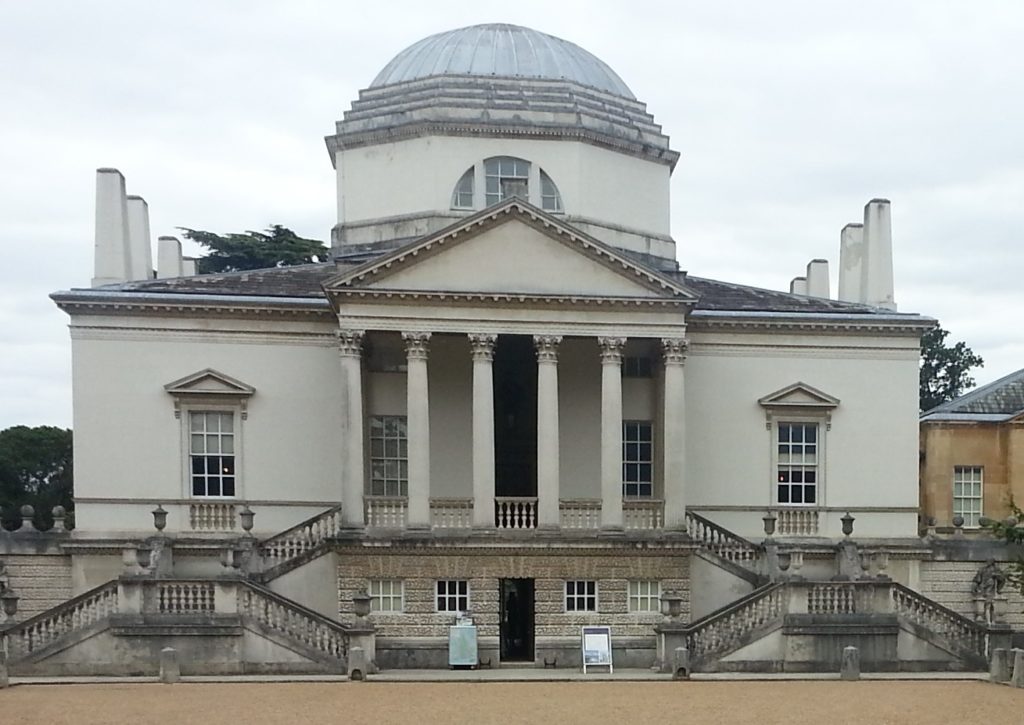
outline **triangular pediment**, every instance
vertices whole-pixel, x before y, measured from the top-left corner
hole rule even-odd
[[[328,281],[324,286],[328,294],[354,290],[365,292],[422,292],[462,294],[517,295],[552,298],[576,297],[695,302],[697,296],[677,281],[644,267],[612,248],[520,200],[511,200]]]
[[[796,382],[759,399],[759,404],[767,408],[815,408],[831,410],[839,405],[839,399],[802,382]]]
[[[208,368],[184,377],[165,385],[165,390],[172,395],[216,396],[221,395],[240,396],[247,397],[255,394],[255,388],[234,378],[212,369]]]

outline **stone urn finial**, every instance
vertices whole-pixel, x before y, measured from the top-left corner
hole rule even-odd
[[[356,593],[352,598],[355,614],[359,619],[363,619],[370,614],[371,606],[371,596],[364,590]]]
[[[683,598],[678,592],[664,592],[661,597],[661,610],[663,615],[670,620],[678,620],[681,614],[681,607]]]
[[[762,518],[764,525],[764,530],[766,537],[771,538],[775,532],[777,517],[775,513],[770,509]]]
[[[254,526],[254,518],[255,514],[246,503],[239,514],[240,525],[246,536],[251,536],[251,532]]]
[[[24,531],[35,529],[33,521],[35,513],[34,507],[28,504],[24,504],[20,509],[22,519],[21,530]]]
[[[154,527],[157,531],[162,533],[166,527],[168,513],[162,506],[162,504],[158,504],[157,508],[152,511]]]
[[[842,526],[842,532],[847,538],[853,533],[854,527],[855,517],[848,512],[841,518]]]

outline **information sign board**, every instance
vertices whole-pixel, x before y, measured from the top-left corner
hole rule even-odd
[[[609,673],[613,673],[610,626],[582,626],[581,631],[581,641],[583,668],[584,675],[588,667],[605,666],[609,667]]]

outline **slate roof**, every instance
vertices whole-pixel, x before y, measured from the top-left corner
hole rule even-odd
[[[953,420],[998,422],[1008,420],[1024,413],[1024,368],[988,384],[982,386],[951,401],[938,406],[928,411],[921,417],[921,421],[949,421]]]
[[[322,263],[289,267],[132,282],[97,288],[101,290],[155,293],[234,295],[303,298],[323,298],[321,284],[345,269],[333,263]],[[800,313],[821,314],[892,314],[891,311],[860,304],[797,295],[681,274],[661,273],[685,286],[701,297],[694,310],[713,311]]]

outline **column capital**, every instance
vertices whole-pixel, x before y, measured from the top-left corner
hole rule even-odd
[[[405,343],[406,351],[408,359],[417,359],[426,360],[429,355],[429,343],[431,336],[431,332],[402,332],[402,338]]]
[[[471,347],[471,353],[473,360],[488,361],[493,360],[494,347],[496,343],[497,334],[484,334],[470,333],[468,336]]]
[[[534,335],[534,342],[537,354],[538,362],[557,362],[558,348],[562,340],[562,336],[548,335]]]
[[[365,332],[361,330],[352,330],[342,329],[337,331],[337,335],[339,347],[339,352],[342,357],[351,357],[360,358],[362,353],[362,347],[365,335]]]
[[[662,346],[663,358],[666,365],[684,365],[689,344],[688,340],[683,338],[663,338],[661,342]]]
[[[627,339],[623,337],[599,337],[598,342],[600,349],[601,360],[603,364],[610,364],[621,365],[623,356],[623,349]]]

